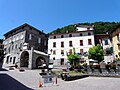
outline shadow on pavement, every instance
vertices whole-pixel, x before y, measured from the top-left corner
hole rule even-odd
[[[3,68],[0,68],[0,71],[9,71]]]
[[[4,62],[0,62],[0,71],[9,71],[7,70],[3,68],[2,69],[3,63]]]
[[[0,74],[0,90],[34,90],[32,89],[27,87],[21,83],[10,76],[6,74]]]

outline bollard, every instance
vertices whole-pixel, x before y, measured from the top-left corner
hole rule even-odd
[[[55,81],[56,83],[57,85],[57,76]]]
[[[58,86],[59,86],[57,76],[55,79],[55,85]]]

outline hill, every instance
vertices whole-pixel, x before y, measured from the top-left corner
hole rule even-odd
[[[95,29],[94,33],[97,34],[102,34],[108,32],[109,33],[114,29],[120,24],[120,22],[96,22],[92,23],[77,23],[80,25],[86,25],[90,26],[94,25],[94,31]],[[71,25],[65,26],[61,28],[59,28],[57,29],[52,31],[51,33],[50,31],[50,34],[53,33],[55,34],[68,32],[72,32],[76,31],[76,29],[75,24]]]

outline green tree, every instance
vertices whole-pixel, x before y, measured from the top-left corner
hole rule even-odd
[[[80,56],[75,54],[71,54],[69,55],[68,56],[68,60],[72,66],[80,65],[79,64],[79,62]]]
[[[96,45],[98,46],[93,46],[93,47],[89,49],[88,54],[89,52],[89,58],[93,59],[98,61],[98,63],[102,61],[103,59],[104,61],[104,51],[100,45]]]

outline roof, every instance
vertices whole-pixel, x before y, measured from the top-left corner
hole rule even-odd
[[[49,36],[58,35],[71,34],[83,32],[90,32],[95,30],[87,30],[85,31],[79,31],[71,32],[61,33],[53,34],[49,34]]]
[[[80,27],[87,28],[93,28],[94,26],[83,25],[77,24],[76,23],[76,27]]]
[[[109,37],[109,34],[95,34],[95,36],[102,37]]]
[[[95,34],[95,40],[103,39],[111,37],[107,34]]]
[[[120,23],[116,28],[112,30],[110,34],[112,34],[115,30],[116,32],[116,29],[120,27]]]
[[[31,27],[36,30],[44,34],[46,33],[44,33],[38,29],[26,23],[22,25],[17,27],[18,28],[15,28],[4,34],[4,36],[5,36],[11,33],[11,32],[15,32],[14,31],[19,29],[20,28],[27,26]]]

